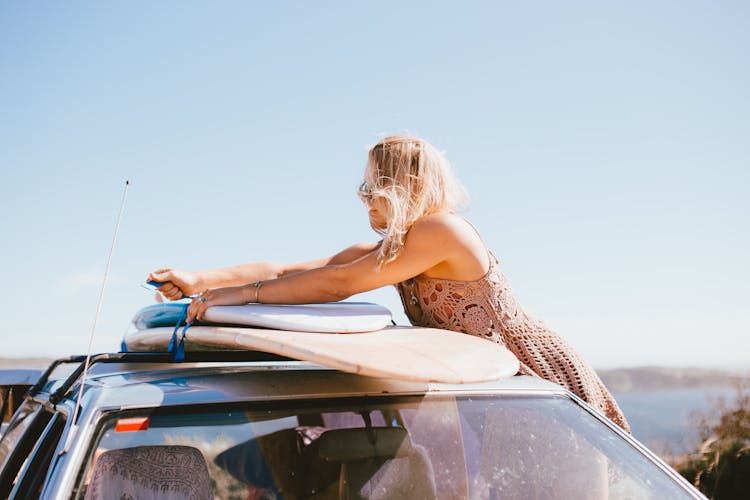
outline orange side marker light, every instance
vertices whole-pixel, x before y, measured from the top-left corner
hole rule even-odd
[[[138,431],[147,430],[149,425],[149,417],[135,417],[131,418],[122,418],[117,420],[115,427],[115,432],[131,432]]]

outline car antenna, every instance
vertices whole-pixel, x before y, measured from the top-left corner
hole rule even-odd
[[[82,373],[78,395],[72,419],[72,425],[69,432],[64,446],[60,453],[62,455],[67,452],[69,446],[76,434],[78,429],[78,425],[77,420],[80,409],[85,382],[90,363],[91,353],[93,342],[103,300],[104,293],[108,279],[112,257],[116,243],[121,220],[125,205],[126,197],[129,186],[129,180],[126,180],[122,196],[121,203],[116,222],[114,234],[108,256],[104,275],[101,286],[95,315],[89,339],[87,354],[84,363],[84,369]]]

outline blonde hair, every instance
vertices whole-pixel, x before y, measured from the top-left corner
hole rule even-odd
[[[364,178],[373,197],[384,199],[387,224],[385,228],[375,230],[384,237],[378,256],[378,267],[394,260],[402,249],[407,232],[416,221],[424,216],[447,210],[459,210],[468,207],[469,198],[467,192],[454,175],[451,167],[444,155],[428,142],[416,137],[407,135],[393,135],[385,138],[370,148],[368,155],[368,167]]]

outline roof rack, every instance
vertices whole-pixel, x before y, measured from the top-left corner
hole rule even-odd
[[[40,376],[36,383],[27,391],[27,396],[32,396],[41,390],[47,382],[52,372],[61,364],[70,363],[81,362],[85,361],[86,356],[80,355],[76,356],[71,356],[54,360]]]
[[[187,351],[184,361],[174,361],[174,353],[159,352],[113,353],[103,353],[91,356],[89,363],[89,368],[97,363],[166,363],[178,365],[187,362],[251,362],[274,361],[293,361],[291,358],[260,351]],[[36,384],[28,392],[26,397],[31,397],[43,388],[52,373],[59,365],[69,363],[80,363],[78,367],[67,377],[61,386],[50,395],[49,402],[56,405],[67,395],[70,389],[81,376],[85,367],[86,356],[80,355],[63,358],[55,360],[51,364],[40,377]]]

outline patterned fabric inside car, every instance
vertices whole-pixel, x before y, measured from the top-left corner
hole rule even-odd
[[[99,456],[93,471],[91,481],[86,491],[85,500],[158,500],[213,500],[211,482],[205,458],[198,449],[187,446],[159,445],[161,446],[143,446],[105,451]]]

